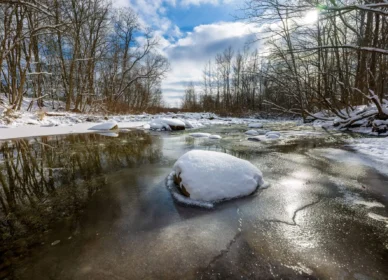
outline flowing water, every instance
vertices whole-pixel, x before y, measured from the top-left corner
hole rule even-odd
[[[253,142],[247,140],[242,126],[226,126],[205,128],[198,131],[216,133],[223,135],[223,140],[193,139],[187,132],[171,133],[159,133],[139,131],[123,131],[116,137],[94,134],[34,138],[0,142],[0,229],[1,237],[0,278],[15,279],[272,279],[277,278],[300,279],[388,279],[388,220],[388,179],[381,170],[344,146],[346,139],[361,136],[327,131],[283,122],[265,124],[265,129],[281,130],[285,139],[279,141]],[[165,180],[177,158],[193,148],[225,152],[250,161],[262,170],[265,180],[271,184],[270,188],[260,190],[252,196],[219,204],[212,210],[186,207],[175,203],[165,185]]]

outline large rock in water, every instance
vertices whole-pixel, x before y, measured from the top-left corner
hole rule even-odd
[[[161,118],[160,119],[156,119],[152,120],[150,124],[150,128],[153,130],[163,130],[170,131],[181,130],[185,130],[185,124],[183,121],[175,119]]]
[[[249,162],[224,153],[208,151],[195,150],[187,153],[180,157],[173,167],[175,173],[174,178],[175,183],[179,186],[181,193],[191,199],[195,200],[212,202],[246,196],[251,194],[259,187],[264,185],[262,173],[259,169]]]

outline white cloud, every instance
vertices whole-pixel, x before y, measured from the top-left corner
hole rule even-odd
[[[179,3],[183,6],[195,5],[198,6],[202,4],[209,4],[216,5],[220,4],[221,1],[217,0],[184,0]]]
[[[119,8],[123,7],[127,7],[131,6],[129,4],[129,0],[116,0],[114,1],[113,1],[112,5],[114,6],[112,7]]]
[[[170,61],[172,69],[168,74],[162,85],[165,101],[174,107],[184,94],[185,85],[191,81],[195,83],[200,83],[202,78],[202,71],[206,63],[210,60],[214,58],[216,54],[221,52],[230,46],[236,51],[241,50],[245,47],[247,42],[252,42],[254,38],[254,32],[261,31],[257,27],[240,22],[221,22],[212,24],[196,26],[192,32],[188,32],[180,39],[176,43],[172,43],[163,49]],[[257,43],[250,46],[252,48],[257,47]],[[200,86],[196,88],[200,91]]]
[[[182,7],[197,6],[205,4],[218,5],[228,5],[242,2],[236,0],[114,0],[114,6],[119,8],[129,6],[139,15],[139,19],[142,25],[146,27],[152,27],[155,31],[155,36],[160,37],[160,52],[169,58],[172,70],[168,74],[162,85],[165,101],[174,107],[180,100],[184,93],[185,85],[191,81],[199,85],[202,78],[202,71],[205,64],[217,54],[230,46],[237,50],[242,50],[246,43],[254,39],[253,33],[259,30],[253,26],[240,22],[221,22],[210,24],[196,26],[192,32],[183,32],[166,16],[168,8],[175,7]],[[196,88],[200,91],[200,86]]]

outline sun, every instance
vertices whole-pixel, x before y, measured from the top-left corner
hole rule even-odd
[[[314,23],[318,21],[319,13],[319,11],[317,10],[310,10],[312,11],[308,11],[305,16],[304,15],[303,22],[306,24],[310,24]]]

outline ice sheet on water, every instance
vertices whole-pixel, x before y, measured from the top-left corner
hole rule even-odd
[[[263,124],[261,123],[251,123],[247,126],[250,128],[263,128]]]
[[[258,131],[254,130],[249,130],[244,133],[251,136],[255,136],[259,135]]]
[[[372,151],[367,148],[365,150],[361,145],[356,148],[354,152],[334,148],[330,148],[314,149],[314,153],[316,153],[326,158],[339,162],[343,162],[350,165],[356,165],[367,166],[375,169],[381,173],[387,175],[388,173],[388,162],[386,158],[382,157],[376,151]],[[356,147],[355,145],[348,145],[351,147]],[[380,150],[381,146],[378,146],[378,150]],[[383,154],[387,153],[383,150]]]
[[[108,130],[117,129],[118,127],[118,125],[116,121],[112,121],[108,122],[96,125],[88,129],[91,130]]]
[[[388,165],[388,137],[384,137],[386,138],[363,138],[355,140],[351,143],[347,145],[349,147],[361,154],[362,154],[384,164]]]
[[[191,133],[190,136],[196,138],[208,138],[212,135],[209,133],[201,133],[197,132],[199,133]]]

